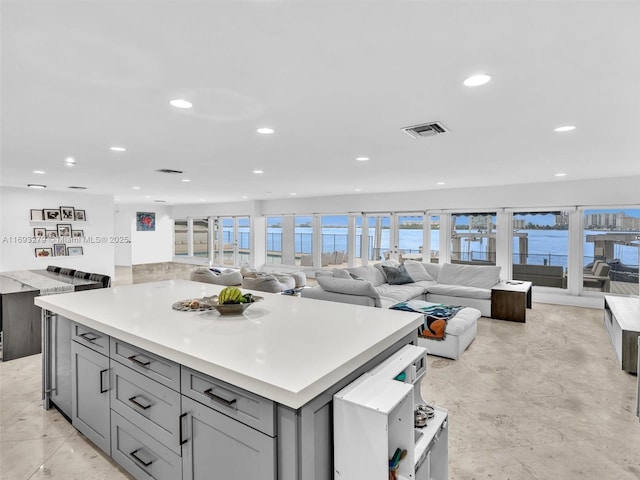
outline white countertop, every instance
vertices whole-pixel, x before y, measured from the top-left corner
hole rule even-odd
[[[258,292],[252,293],[265,297],[263,301],[250,306],[242,316],[220,316],[217,311],[201,312],[177,312],[170,307],[177,301],[217,294],[223,287],[215,285],[183,280],[165,281],[39,297],[34,300],[38,306],[189,367],[295,409],[299,408],[356,369],[417,328],[424,321],[421,314]]]

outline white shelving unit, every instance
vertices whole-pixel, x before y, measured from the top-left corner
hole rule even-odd
[[[448,476],[448,413],[446,409],[435,407],[435,415],[424,428],[414,428],[414,412],[416,405],[425,403],[420,392],[421,379],[426,375],[426,348],[407,345],[384,362],[357,379],[334,396],[334,455],[335,479],[365,478],[369,480],[389,480],[389,460],[397,449],[407,450],[407,455],[398,463],[397,480],[446,480]]]

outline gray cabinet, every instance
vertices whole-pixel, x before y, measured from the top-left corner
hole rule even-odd
[[[183,447],[183,480],[233,479],[254,480],[274,480],[276,476],[276,439],[254,429],[215,410],[205,406],[183,395],[182,400],[183,414],[185,414],[185,443]]]
[[[45,409],[49,407],[48,403],[52,402],[67,418],[71,418],[72,413],[71,356],[71,321],[66,317],[56,314],[49,314],[45,313],[43,320],[43,336],[44,340],[43,361],[43,380]]]
[[[116,412],[179,455],[181,451],[179,435],[180,411],[180,397],[179,393],[115,361],[112,361],[111,406],[112,410]]]
[[[106,453],[110,455],[110,413],[109,390],[109,358],[73,340],[71,344],[72,366],[72,424],[76,428]]]
[[[114,411],[112,415],[111,426],[112,458],[136,478],[147,480],[180,480],[182,476],[182,464],[180,456],[174,452]]]

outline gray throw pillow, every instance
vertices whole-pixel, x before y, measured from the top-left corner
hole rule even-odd
[[[400,285],[410,283],[414,283],[414,281],[405,268],[403,264],[398,267],[393,267],[385,265],[380,265],[384,271],[387,278],[387,282],[391,285]]]

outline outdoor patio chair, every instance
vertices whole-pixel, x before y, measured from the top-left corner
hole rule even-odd
[[[583,287],[588,288],[597,288],[603,292],[610,292],[610,280],[609,273],[611,268],[607,263],[602,262],[597,267],[594,275],[588,275],[590,274],[583,275]]]

